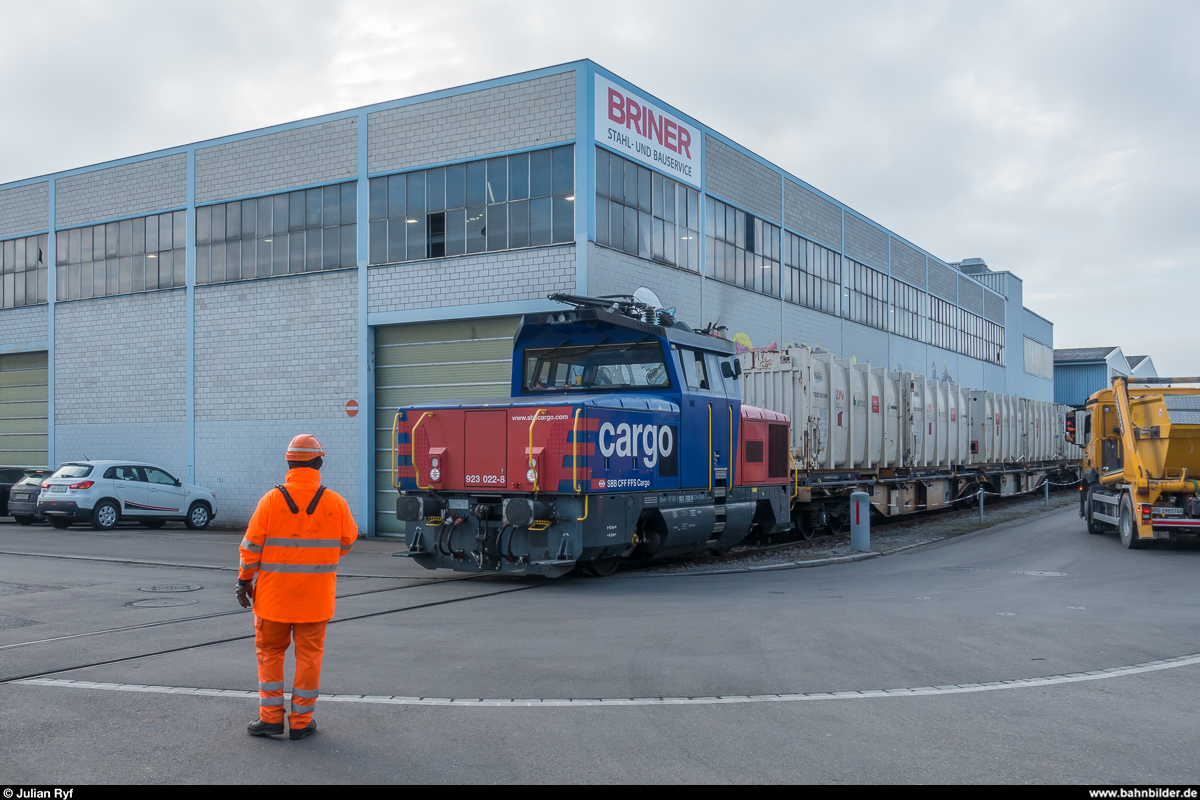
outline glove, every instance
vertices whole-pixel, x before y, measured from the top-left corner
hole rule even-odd
[[[239,581],[235,590],[235,596],[242,608],[250,608],[252,604],[253,593],[253,586],[250,582],[244,583]]]

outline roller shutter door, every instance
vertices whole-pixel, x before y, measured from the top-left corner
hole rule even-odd
[[[48,467],[48,368],[47,353],[43,351],[0,355],[0,466]]]
[[[502,317],[381,327],[376,329],[375,390],[376,447],[376,530],[379,534],[402,533],[401,523],[395,517],[395,492],[391,480],[391,428],[398,408],[416,403],[461,398],[506,397],[510,395],[512,340],[520,317]]]

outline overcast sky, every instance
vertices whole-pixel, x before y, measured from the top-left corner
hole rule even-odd
[[[346,2],[143,2],[67,3],[0,0],[0,100],[0,183],[291,120],[589,57],[947,261],[977,256],[1024,279],[1026,306],[1054,322],[1056,347],[1120,345],[1127,354],[1151,354],[1161,374],[1200,374],[1200,2],[729,2]]]

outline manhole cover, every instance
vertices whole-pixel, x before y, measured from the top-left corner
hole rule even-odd
[[[156,593],[178,593],[195,591],[204,588],[199,585],[160,585],[156,586],[142,587],[138,591]]]
[[[157,598],[135,601],[129,604],[134,607],[145,608],[157,608],[183,606],[198,604],[197,600],[178,598]]]
[[[1028,570],[1026,571],[1017,571],[1017,574],[1030,576],[1051,577],[1065,577],[1069,575],[1063,572],[1051,571]]]
[[[987,571],[987,568],[980,568],[960,566],[952,566],[948,567],[941,567],[940,570],[947,571],[977,572],[978,571]]]

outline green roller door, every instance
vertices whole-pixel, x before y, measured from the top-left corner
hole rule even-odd
[[[48,368],[47,353],[43,351],[0,355],[0,466],[43,467],[48,466]]]
[[[401,524],[395,517],[395,493],[391,477],[391,433],[393,421],[399,407],[423,402],[463,398],[506,397],[510,395],[512,339],[520,317],[503,317],[380,327],[376,329],[376,390],[375,395],[376,427],[376,531],[381,534],[402,532]]]

